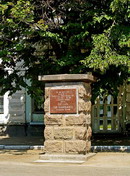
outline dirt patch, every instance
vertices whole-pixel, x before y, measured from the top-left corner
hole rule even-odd
[[[107,167],[122,168],[130,168],[130,153],[113,153],[115,152],[111,153],[106,152],[102,153],[98,153],[93,157],[88,160],[85,164],[88,166],[101,167]]]
[[[6,161],[8,160],[14,162],[31,162],[36,160],[40,158],[38,157],[45,152],[42,150],[1,150],[0,153],[0,161]]]

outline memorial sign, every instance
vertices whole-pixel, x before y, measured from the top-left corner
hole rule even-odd
[[[77,112],[77,106],[76,93],[76,89],[51,89],[50,92],[50,114],[62,114],[60,113],[67,114],[76,114]]]

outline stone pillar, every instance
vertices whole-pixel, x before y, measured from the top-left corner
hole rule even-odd
[[[91,144],[91,137],[92,133],[91,126],[91,84],[94,80],[93,75],[81,74],[67,74],[63,75],[53,75],[39,76],[39,80],[45,82],[45,100],[44,107],[45,113],[44,120],[45,126],[45,130],[44,135],[45,133],[45,150],[46,154],[81,154],[85,155],[90,150]]]

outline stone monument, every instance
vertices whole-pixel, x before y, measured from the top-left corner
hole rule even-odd
[[[39,76],[39,80],[45,82],[45,98],[44,109],[45,113],[44,117],[45,129],[44,133],[45,137],[45,141],[44,145],[46,154],[51,155],[49,156],[56,155],[63,155],[67,156],[74,155],[86,155],[90,151],[91,143],[91,137],[92,133],[91,126],[91,84],[94,80],[94,77],[90,74],[63,74],[61,75],[49,75]]]

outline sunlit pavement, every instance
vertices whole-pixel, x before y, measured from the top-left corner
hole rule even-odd
[[[35,163],[35,162],[39,157],[41,151],[35,151],[2,151],[0,154],[0,176],[88,176],[86,175],[93,176],[129,176],[130,174],[130,153],[98,153],[93,157],[83,164],[71,164],[43,163]]]

